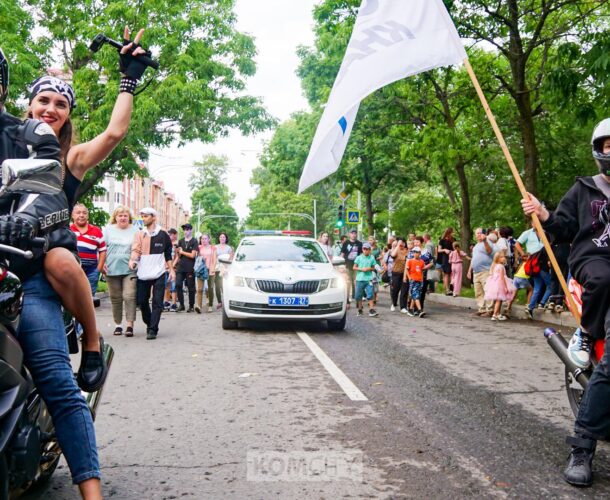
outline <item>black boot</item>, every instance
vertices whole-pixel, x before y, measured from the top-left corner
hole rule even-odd
[[[104,348],[104,341],[100,336],[100,352],[90,351],[83,350],[81,359],[81,363],[77,375],[77,382],[79,387],[84,391],[90,393],[98,390],[104,385],[108,370],[103,356]]]
[[[570,485],[586,487],[591,486],[593,482],[592,471],[592,462],[595,454],[596,444],[596,440],[578,434],[574,437],[568,437],[565,442],[573,447],[569,457],[568,463],[564,472],[564,478]]]

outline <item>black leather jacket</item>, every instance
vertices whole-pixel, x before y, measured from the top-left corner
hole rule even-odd
[[[52,242],[51,246],[69,246],[67,241],[65,245],[57,242],[69,235],[69,231],[61,230],[66,228],[70,217],[67,198],[63,190],[56,194],[12,194],[0,196],[0,215],[17,215],[29,221],[34,227],[36,236],[47,236]],[[5,112],[0,111],[0,163],[6,159],[28,158],[57,160],[60,169],[60,148],[56,137],[52,130],[47,124],[34,120],[28,120],[22,121]],[[26,261],[16,256],[10,256],[10,270],[24,280],[42,270],[43,255],[42,250],[37,250],[35,260]]]

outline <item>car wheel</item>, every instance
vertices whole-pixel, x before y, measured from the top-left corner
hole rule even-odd
[[[225,310],[223,307],[222,312],[222,329],[225,330],[230,330],[237,329],[238,327],[238,322],[233,320],[230,320],[227,315]]]
[[[327,326],[329,331],[342,331],[344,330],[346,325],[347,313],[345,313],[343,317],[339,320],[327,320]]]

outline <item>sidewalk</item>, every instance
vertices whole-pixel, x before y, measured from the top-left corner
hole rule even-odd
[[[578,325],[569,311],[558,313],[538,309],[533,312],[534,320],[565,327],[576,328]],[[427,301],[455,306],[473,310],[473,312],[478,310],[475,298],[447,296],[443,294],[434,293],[430,293],[425,296]],[[512,317],[516,319],[528,319],[524,310],[526,306],[515,305],[512,308]]]

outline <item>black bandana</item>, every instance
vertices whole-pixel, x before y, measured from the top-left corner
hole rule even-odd
[[[71,110],[76,107],[75,94],[71,85],[60,79],[55,77],[46,75],[39,78],[32,83],[30,87],[30,94],[29,99],[30,103],[39,93],[46,91],[51,91],[61,95],[67,99]]]

